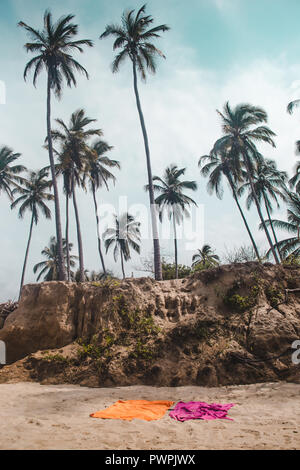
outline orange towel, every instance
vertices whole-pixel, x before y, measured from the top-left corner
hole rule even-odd
[[[121,419],[130,421],[135,418],[146,420],[146,421],[157,420],[163,417],[166,412],[174,403],[173,401],[159,401],[137,400],[129,400],[125,401],[119,400],[106,409],[90,414],[90,416],[95,418],[112,419]]]

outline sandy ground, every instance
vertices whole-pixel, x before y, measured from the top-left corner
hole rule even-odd
[[[0,384],[0,449],[147,449],[151,450],[174,449],[300,449],[300,385],[283,383],[207,388],[193,386],[172,388],[160,388],[145,386],[138,386],[94,389],[68,385],[54,386],[42,385],[35,383]],[[194,400],[225,403],[232,402],[236,404],[228,413],[235,421],[220,420],[210,421],[197,420],[181,423],[170,418],[167,413],[163,419],[150,422],[135,419],[131,422],[90,418],[89,414],[108,406],[118,399],[164,399],[176,401],[185,401]]]

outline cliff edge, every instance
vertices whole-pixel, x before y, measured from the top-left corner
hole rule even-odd
[[[111,280],[79,284],[63,282],[47,282],[24,286],[18,308],[8,315],[0,332],[0,339],[6,343],[8,364],[0,369],[0,383],[24,380],[39,381],[43,383],[74,383],[91,386],[103,386],[147,384],[161,386],[177,386],[194,384],[212,386],[276,381],[281,380],[300,382],[300,366],[292,363],[292,343],[300,338],[300,268],[285,266],[274,266],[270,264],[247,263],[222,266],[197,273],[187,279],[158,282],[150,278],[142,278],[119,281]]]

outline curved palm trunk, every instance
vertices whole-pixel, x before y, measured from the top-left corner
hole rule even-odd
[[[278,247],[278,240],[276,234],[271,217],[271,216],[267,202],[264,194],[263,194],[265,205],[266,210],[273,235],[275,243],[276,248],[278,252],[280,259],[281,263],[283,260],[283,259],[280,251]]]
[[[84,271],[83,250],[82,240],[79,215],[77,204],[76,195],[76,191],[74,181],[73,183],[73,203],[75,214],[77,233],[78,246],[79,262],[80,278],[80,282],[84,282],[85,278]]]
[[[175,261],[175,279],[178,279],[178,257],[177,242],[176,225],[176,221],[174,213],[174,210],[173,213],[173,219],[174,237],[174,243]]]
[[[29,236],[27,244],[24,262],[22,272],[20,287],[19,296],[19,301],[21,297],[21,294],[24,282],[25,274],[27,263],[29,251],[32,236],[32,232],[34,220],[33,212],[32,214],[31,221],[30,225]]]
[[[154,251],[154,260],[155,280],[162,280],[162,270],[160,254],[160,248],[158,234],[154,195],[150,154],[148,139],[144,118],[142,110],[138,91],[136,65],[135,58],[133,58],[133,65],[134,87],[135,94],[136,100],[144,141],[146,155],[148,178],[149,191],[150,205],[152,228]]]
[[[242,209],[239,203],[234,184],[230,176],[228,175],[227,174],[227,178],[229,182],[230,186],[232,190],[234,199],[237,205],[241,215],[246,228],[252,244],[256,255],[258,260],[261,262],[261,260],[258,249],[250,229],[248,225],[247,221],[245,217]]]
[[[58,256],[59,280],[66,280],[63,250],[62,233],[61,220],[59,198],[56,178],[53,151],[51,131],[51,90],[50,75],[48,71],[47,90],[47,133],[49,153],[49,157],[51,172],[54,194],[55,209],[56,231],[56,235],[58,247]]]
[[[96,198],[95,186],[92,182],[92,190],[94,203],[95,209],[96,222],[97,228],[98,248],[100,259],[102,266],[103,272],[105,275],[107,274],[104,262],[104,259],[101,247],[101,240],[99,228],[99,223],[98,208]]]
[[[249,168],[247,156],[243,153],[243,158],[246,168],[248,177],[255,202],[260,219],[266,235],[269,244],[276,263],[277,264],[279,264],[279,260],[277,254],[275,250],[269,233],[267,228],[263,217],[258,199],[256,193],[252,177],[251,172]]]
[[[67,253],[66,251],[67,263],[67,278],[70,283],[70,260],[69,241],[69,196],[66,192],[66,226],[65,231],[66,245]]]
[[[122,249],[120,249],[121,261],[122,275],[123,273],[123,279],[125,279],[126,275],[125,277],[124,263]]]

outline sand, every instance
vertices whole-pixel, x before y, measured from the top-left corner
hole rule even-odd
[[[151,450],[174,449],[186,450],[205,449],[300,449],[300,384],[282,383],[270,383],[212,388],[189,386],[173,388],[161,388],[145,386],[139,386],[108,388],[90,388],[68,385],[41,385],[37,383],[0,384],[0,449],[95,449],[130,450],[147,449]],[[236,404],[228,413],[235,421],[220,420],[210,421],[197,420],[180,423],[170,418],[167,413],[163,419],[150,422],[135,419],[131,422],[90,418],[89,414],[110,405],[118,399],[139,399],[196,400],[225,403],[232,402]]]

